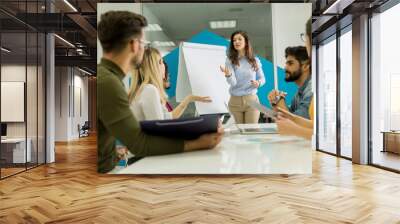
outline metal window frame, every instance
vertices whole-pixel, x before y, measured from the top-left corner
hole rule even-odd
[[[352,158],[342,155],[341,144],[341,110],[340,103],[341,105],[340,89],[341,91],[340,84],[341,78],[340,49],[341,39],[340,41],[341,36],[350,31],[349,26],[353,25],[351,23],[341,28],[339,25],[340,19],[336,24],[336,32],[333,34],[319,41],[316,46],[316,76],[317,74],[316,81],[316,89],[317,93],[315,94],[318,103],[319,88],[319,56],[318,52],[321,43],[328,43],[331,41],[336,41],[336,61],[335,59],[336,67],[336,152],[334,153],[328,151],[320,148],[319,139],[319,118],[318,120],[319,114],[319,103],[316,104],[316,150],[324,153],[348,160],[352,161]],[[336,36],[333,38],[331,37]]]

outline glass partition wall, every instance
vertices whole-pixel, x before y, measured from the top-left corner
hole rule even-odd
[[[336,131],[337,133],[336,124],[336,101],[337,97],[336,84],[336,34],[319,44],[317,55],[318,59],[318,88],[317,92],[318,96],[318,109],[317,113],[318,125],[318,149],[329,153],[336,154]]]
[[[400,34],[396,28],[400,19],[400,3],[382,12],[374,14],[371,19],[371,29],[370,33],[371,37],[371,53],[370,104],[370,138],[371,142],[370,157],[370,162],[374,165],[400,172],[400,101],[398,97],[400,96],[400,68],[398,64],[398,57],[400,50]]]
[[[45,46],[45,34],[23,22],[23,17],[30,13],[38,13],[43,11],[44,1],[2,1],[0,4],[0,41],[1,51],[0,62],[1,100],[0,110],[1,132],[0,157],[0,178],[2,179],[15,174],[45,163],[45,61],[46,57]],[[16,9],[12,13],[7,9]]]
[[[317,149],[321,151],[348,159],[352,159],[352,26],[349,25],[328,38],[320,42],[316,48],[317,66],[317,105]]]
[[[352,158],[352,26],[350,25],[341,31],[340,42],[340,55],[339,59],[340,69],[340,109],[339,107],[340,115],[340,152],[341,156],[348,158]]]
[[[398,97],[400,93],[400,68],[398,64],[398,57],[400,50],[400,34],[396,29],[400,20],[400,4],[396,1],[389,1],[370,12],[368,20],[368,32],[362,38],[368,39],[368,121],[368,164],[400,173],[400,101]],[[325,152],[352,160],[352,59],[353,41],[361,41],[357,39],[353,40],[352,31],[352,24],[335,32],[337,34],[316,43],[317,69],[317,150]]]

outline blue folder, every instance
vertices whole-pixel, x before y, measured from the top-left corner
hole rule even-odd
[[[148,134],[152,135],[169,137],[173,138],[188,139],[195,139],[203,134],[208,133],[212,133],[217,132],[218,125],[219,115],[215,114],[209,114],[207,115],[203,115],[199,117],[187,118],[172,119],[166,120],[159,120],[141,121],[140,123],[142,131]]]

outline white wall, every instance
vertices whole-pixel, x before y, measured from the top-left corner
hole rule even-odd
[[[85,121],[88,121],[88,80],[87,76],[80,76],[78,72],[78,75],[77,72],[78,70],[75,70],[74,81],[74,90],[72,98],[74,99],[74,104],[72,116],[72,123],[71,127],[72,127],[70,134],[71,138],[75,138],[74,139],[79,137],[78,128],[78,123],[81,127],[83,125]]]
[[[20,81],[25,82],[25,73],[26,73],[25,69],[26,69],[25,65],[2,65],[1,68],[1,77],[2,81]],[[28,65],[28,70],[30,69]]]
[[[35,74],[36,76],[36,67],[30,66],[25,67],[25,65],[11,64],[7,65],[1,65],[1,81],[9,81],[26,82],[25,75],[26,77],[26,70],[28,73],[28,75]],[[25,137],[25,130],[26,122],[9,122],[7,126],[7,137]],[[32,90],[34,92],[27,91],[27,97],[28,95],[27,103],[31,103],[32,101],[36,99],[36,88]],[[30,128],[37,124],[32,124],[32,120],[36,122],[36,113],[27,113],[29,123],[28,128]],[[7,108],[1,108],[1,110],[7,110]],[[34,83],[29,83],[36,85],[36,80]],[[28,130],[28,138],[30,132]],[[34,82],[31,79],[30,82]],[[30,88],[26,90],[31,90]],[[36,103],[34,106],[36,107]]]
[[[273,3],[272,6],[272,19],[273,51],[274,64],[283,68],[285,64],[285,49],[290,46],[303,46],[306,44],[300,39],[300,34],[306,32],[305,29],[306,23],[309,18],[311,18],[312,3],[293,3],[289,4],[283,3]],[[277,73],[275,70],[275,84],[277,84]]]
[[[68,125],[67,123],[69,114],[68,113],[68,106],[69,108],[68,101],[69,99],[68,94],[69,82],[70,84],[68,73],[69,75],[69,71],[68,67],[56,67],[55,70],[55,100],[55,141],[68,141]]]
[[[13,65],[2,65],[1,68],[1,80],[4,81],[19,81],[23,82],[27,81],[25,79],[26,69],[25,65],[20,65],[17,64]],[[7,136],[10,137],[25,137],[25,122],[15,122],[17,123],[11,122],[13,123],[7,123]],[[7,108],[1,108],[1,110],[5,110]]]
[[[87,76],[81,77],[83,76],[78,76],[81,81],[80,83],[82,91],[82,114],[80,122],[83,124],[84,122],[89,120],[89,106],[88,108],[89,102],[89,97],[88,80],[89,80]]]
[[[78,124],[82,126],[86,120],[88,122],[88,78],[75,68],[67,67],[56,67],[56,83],[55,106],[56,131],[55,138],[56,141],[70,141],[79,137],[78,128]],[[80,112],[80,105],[82,110],[82,115]]]
[[[305,43],[300,39],[300,34],[306,32],[305,28],[307,20],[311,18],[311,3],[293,3],[289,4],[283,3],[273,3],[272,6],[272,23],[274,57],[278,66],[284,66],[285,62],[285,49],[290,46],[305,46]]]
[[[120,10],[129,11],[137,13],[142,14],[142,4],[140,3],[98,3],[97,6],[97,22],[101,21],[100,20],[100,16],[104,13],[108,11],[116,10]],[[102,56],[102,49],[99,41],[97,38],[97,62],[99,63]]]

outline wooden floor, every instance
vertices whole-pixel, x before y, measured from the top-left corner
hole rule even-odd
[[[27,170],[28,169],[32,169],[38,166],[36,165],[38,164],[30,164],[25,167],[25,165],[19,165],[18,167],[14,168],[1,168],[1,178],[4,178]]]
[[[18,173],[26,170],[25,166],[24,168],[1,168],[1,178],[2,178]]]
[[[398,170],[400,170],[400,155],[391,152],[387,152],[375,151],[373,155],[373,163],[379,165],[393,169]]]
[[[96,173],[96,145],[95,138],[91,137],[68,144],[58,144],[56,149],[56,163],[40,167],[0,181],[0,223],[169,223],[374,223],[400,223],[400,175],[368,166],[351,165],[351,162],[318,152],[314,152],[313,175],[269,175],[259,176],[255,175],[203,176],[122,176],[100,175]]]

